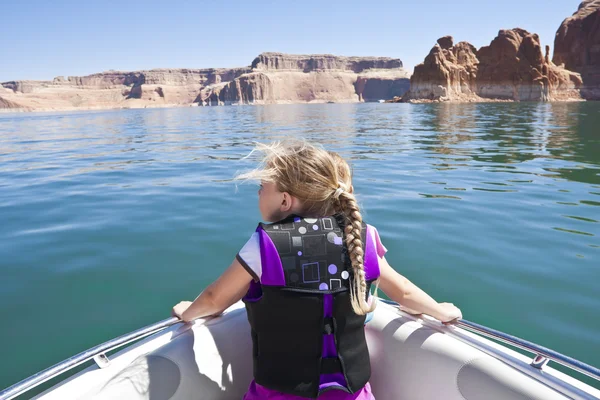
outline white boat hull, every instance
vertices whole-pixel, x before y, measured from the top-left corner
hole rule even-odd
[[[575,398],[582,399],[600,398],[600,391],[549,367],[540,370],[529,366],[530,359],[505,347],[459,328],[444,326],[435,321],[418,319],[401,312],[396,307],[380,302],[366,330],[371,358],[373,393],[378,400],[421,399],[472,400],[540,399],[547,400]],[[225,312],[222,317],[208,320],[199,320],[187,325],[178,324],[151,336],[111,356],[109,364],[103,368],[92,366],[36,397],[43,400],[88,399],[128,399],[132,400],[201,399],[214,400],[242,398],[252,378],[251,342],[247,318],[242,304],[238,303]]]

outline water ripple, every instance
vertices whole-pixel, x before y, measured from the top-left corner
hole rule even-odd
[[[244,158],[255,143],[300,136],[321,143],[353,162],[354,184],[366,220],[379,228],[391,264],[438,299],[459,304],[467,318],[552,347],[591,364],[600,365],[600,356],[588,349],[600,347],[597,318],[600,248],[599,197],[600,193],[600,105],[596,103],[520,104],[343,104],[136,110],[31,114],[0,114],[0,302],[0,319],[13,322],[0,331],[0,353],[12,363],[0,369],[1,388],[96,343],[167,316],[169,306],[182,298],[192,298],[229,264],[258,222],[255,186],[231,182],[235,173],[253,168],[253,160]],[[44,326],[44,336],[57,338],[50,347],[39,339],[39,326]]]

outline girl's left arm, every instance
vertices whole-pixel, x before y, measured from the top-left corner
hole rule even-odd
[[[172,314],[186,322],[203,317],[217,315],[241,299],[248,290],[252,277],[236,258],[224,273],[214,282],[207,287],[193,302],[183,301],[173,307]]]

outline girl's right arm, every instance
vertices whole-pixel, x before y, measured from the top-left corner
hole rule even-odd
[[[450,303],[439,303],[418,287],[393,269],[384,257],[379,258],[380,276],[379,287],[394,301],[407,308],[410,313],[421,313],[429,315],[443,322],[449,322],[462,318],[462,313],[457,307]]]
[[[172,314],[186,322],[188,322],[198,318],[220,314],[226,309],[241,299],[248,290],[252,277],[236,258],[225,272],[214,282],[207,287],[193,302],[185,301],[179,303],[173,307]]]

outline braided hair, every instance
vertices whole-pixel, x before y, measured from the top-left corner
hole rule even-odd
[[[314,217],[342,214],[344,222],[344,238],[352,269],[352,278],[350,284],[351,305],[355,313],[363,316],[375,308],[376,303],[369,305],[367,301],[368,292],[364,267],[364,246],[361,235],[362,229],[362,216],[353,190],[351,170],[346,161],[337,153],[327,151],[320,146],[301,141],[288,141],[269,144],[258,144],[255,150],[264,154],[261,166],[254,170],[237,176],[238,179],[251,179],[274,183],[280,192],[286,192],[300,200],[303,216]]]

